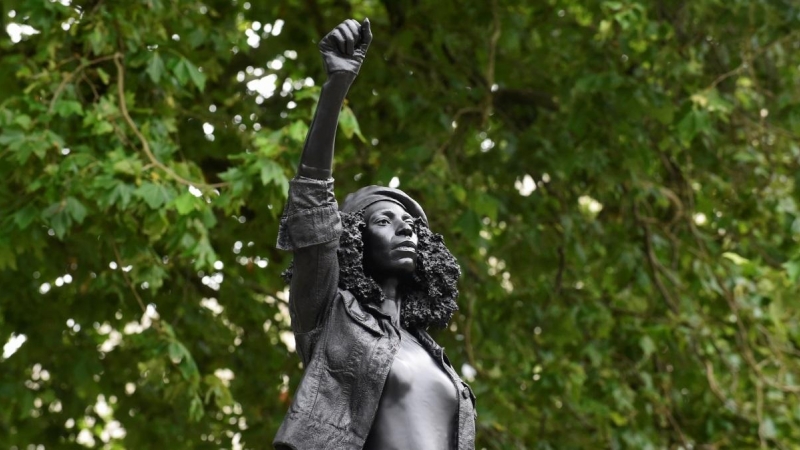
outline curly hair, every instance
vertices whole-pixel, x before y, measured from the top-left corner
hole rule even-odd
[[[445,327],[458,307],[455,300],[458,296],[457,281],[460,275],[460,268],[455,258],[445,246],[443,237],[430,231],[421,219],[417,218],[413,226],[418,237],[418,256],[415,270],[411,277],[400,285],[400,292],[402,297],[401,322],[404,327],[409,328]],[[340,268],[338,285],[340,289],[347,290],[361,303],[381,303],[385,298],[380,286],[364,269],[364,243],[362,234],[366,227],[363,210],[355,213],[340,212],[343,232],[339,239],[339,247],[337,254]],[[291,279],[293,265],[282,274],[287,282]]]

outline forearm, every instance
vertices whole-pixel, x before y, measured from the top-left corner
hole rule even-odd
[[[307,332],[317,328],[326,307],[336,294],[339,274],[339,266],[337,254],[338,244],[337,240],[310,247],[299,249],[294,252],[294,265],[289,300],[293,331],[301,333]]]
[[[324,180],[331,177],[335,138],[340,111],[347,93],[356,75],[346,71],[339,71],[331,74],[321,89],[320,97],[311,126],[307,135],[298,171],[298,175],[306,177]]]

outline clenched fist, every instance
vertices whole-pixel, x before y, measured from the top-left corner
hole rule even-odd
[[[328,75],[340,71],[347,71],[357,75],[363,62],[372,38],[369,19],[365,19],[360,25],[356,20],[348,19],[337,26],[320,41],[319,46]]]

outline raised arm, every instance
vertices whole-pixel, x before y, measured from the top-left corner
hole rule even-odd
[[[339,114],[345,97],[363,62],[372,37],[369,20],[365,19],[362,24],[350,19],[343,22],[321,40],[319,47],[329,79],[324,83],[313,121],[307,136],[298,172],[300,176],[324,180],[331,178],[335,136]]]
[[[353,20],[346,20],[322,39],[319,44],[328,77],[323,86],[313,121],[307,135],[297,175],[290,183],[289,197],[281,222],[278,240],[278,248],[294,251],[294,267],[291,285],[290,308],[293,329],[297,336],[316,330],[323,312],[337,292],[339,269],[336,253],[341,227],[337,206],[333,192],[332,167],[335,137],[339,115],[344,99],[362,64],[372,37],[368,19],[361,24]],[[298,347],[304,360],[309,357],[309,349],[302,349],[303,343],[298,338]]]

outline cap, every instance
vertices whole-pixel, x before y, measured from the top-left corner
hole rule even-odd
[[[341,206],[340,211],[348,213],[353,213],[365,209],[372,204],[381,201],[391,201],[400,205],[412,216],[421,218],[425,225],[429,226],[428,221],[423,209],[417,202],[404,192],[398,189],[383,186],[371,185],[362,188],[348,195]]]

